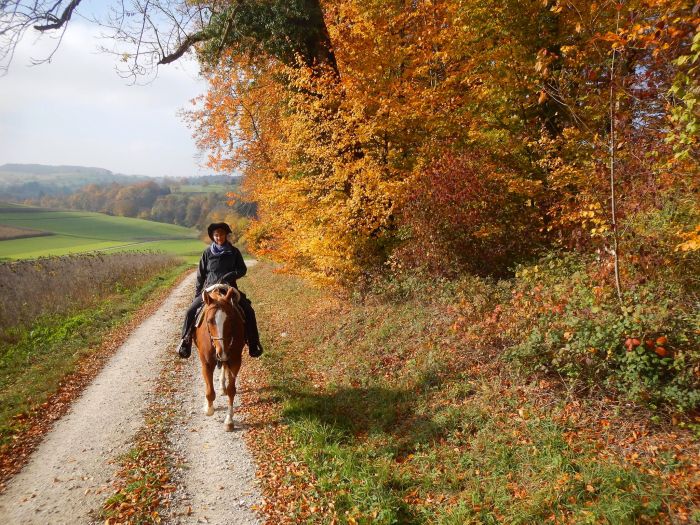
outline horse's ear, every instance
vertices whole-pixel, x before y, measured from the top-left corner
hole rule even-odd
[[[211,304],[212,300],[212,299],[208,292],[204,292],[203,295],[203,297],[204,303],[208,305]]]
[[[228,289],[228,290],[224,297],[225,301],[230,301],[231,298],[235,292],[235,289],[232,287]]]

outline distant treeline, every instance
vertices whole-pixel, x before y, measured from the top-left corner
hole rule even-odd
[[[203,228],[212,221],[225,220],[235,226],[240,222],[247,222],[247,218],[254,217],[256,210],[255,204],[237,203],[232,207],[227,205],[226,190],[205,192],[179,192],[177,187],[150,181],[132,184],[113,183],[106,185],[90,184],[71,194],[64,196],[47,196],[37,199],[27,199],[26,203],[43,207],[62,208],[100,212],[112,215],[139,218],[191,227]]]

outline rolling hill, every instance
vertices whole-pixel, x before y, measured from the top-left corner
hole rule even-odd
[[[175,225],[131,218],[110,216],[102,213],[52,210],[19,205],[0,203],[0,225],[12,229],[27,229],[49,235],[41,237],[21,238],[0,240],[0,260],[12,260],[90,251],[129,250],[147,250],[162,251],[186,257],[189,260],[196,261],[204,247],[195,230]]]
[[[35,164],[5,164],[0,166],[0,197],[4,200],[21,200],[40,197],[46,195],[66,195],[88,184],[108,184],[113,182],[132,183],[150,179],[146,176],[118,174],[104,168],[76,166],[55,166]]]

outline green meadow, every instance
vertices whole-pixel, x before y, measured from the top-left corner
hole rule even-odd
[[[139,219],[113,216],[98,213],[78,211],[61,211],[1,203],[0,208],[0,225],[12,226],[48,232],[54,234],[45,237],[5,240],[0,240],[0,260],[15,260],[93,251],[160,251],[184,257],[189,262],[196,262],[204,247],[195,230],[175,225]]]
[[[184,185],[178,186],[175,192],[182,193],[225,193],[238,190],[238,186],[230,185],[217,184],[201,185],[190,184],[188,185]]]

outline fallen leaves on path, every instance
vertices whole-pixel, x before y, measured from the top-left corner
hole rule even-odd
[[[678,428],[673,422],[655,423],[650,413],[638,405],[590,393],[569,391],[559,378],[544,375],[528,378],[516,376],[500,358],[491,341],[470,338],[469,332],[448,330],[455,321],[448,311],[422,311],[438,324],[405,345],[405,333],[376,330],[377,316],[369,307],[365,316],[357,311],[365,305],[354,305],[335,297],[301,296],[305,307],[261,308],[261,325],[268,334],[270,350],[263,360],[246,360],[242,375],[244,396],[242,406],[249,429],[246,440],[255,457],[265,498],[258,508],[270,525],[307,522],[341,523],[372,522],[371,508],[363,514],[336,510],[339,500],[347,499],[340,484],[327,483],[324,489],[302,456],[300,443],[295,443],[289,421],[283,417],[285,391],[307,392],[294,384],[299,380],[321,398],[333,390],[333,384],[361,391],[363,387],[352,384],[355,358],[359,357],[374,376],[397,382],[412,377],[406,362],[423,357],[433,348],[440,348],[440,363],[450,374],[436,376],[433,389],[418,389],[413,393],[424,402],[423,412],[400,414],[387,439],[400,441],[426,417],[457,410],[478,422],[482,411],[491,423],[492,440],[500,440],[504,452],[539,454],[537,428],[560,432],[564,442],[562,453],[573,468],[583,467],[583,471],[547,481],[528,474],[526,468],[501,477],[511,503],[526,508],[543,486],[552,512],[542,517],[543,522],[578,523],[596,517],[590,508],[603,498],[614,499],[628,490],[622,485],[630,472],[659,492],[645,492],[639,487],[638,522],[689,523],[697,517],[700,506],[700,446],[692,432]],[[417,448],[397,452],[390,467],[408,484],[391,488],[416,515],[437,516],[440,512],[466,504],[474,520],[487,516],[503,523],[510,520],[492,499],[470,503],[462,488],[494,480],[498,476],[479,463],[479,445],[465,418],[464,429],[458,425],[449,435],[433,434]],[[357,419],[355,427],[360,431],[351,435],[343,450],[381,445],[376,435],[372,444]],[[381,336],[380,352],[359,354],[359,343],[372,329]],[[621,479],[597,479],[597,468],[620,473]],[[661,508],[647,508],[649,493],[661,498]],[[274,278],[265,273],[264,289],[291,285],[269,282]],[[478,391],[478,385],[490,385],[492,399]],[[259,291],[263,304],[281,304]],[[354,407],[352,417],[363,418],[363,406]],[[288,383],[280,382],[278,367],[284,368]],[[467,456],[477,462],[460,467],[458,463]],[[328,342],[321,335],[340,334]],[[300,302],[292,293],[288,303]],[[558,494],[567,494],[565,501],[558,501]],[[313,326],[329,325],[324,331]],[[316,316],[323,309],[327,315]]]
[[[105,525],[115,525],[125,523],[161,523],[162,507],[169,505],[170,501],[167,496],[177,488],[172,482],[171,471],[176,459],[168,445],[168,437],[177,414],[177,405],[175,395],[179,377],[183,372],[184,364],[178,361],[173,364],[172,358],[167,358],[157,379],[154,400],[145,411],[145,424],[137,434],[130,450],[119,459],[120,466],[114,482],[114,492],[104,503],[102,513],[105,518]]]

